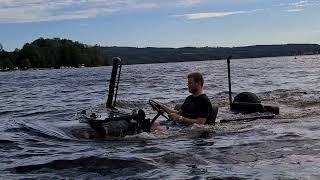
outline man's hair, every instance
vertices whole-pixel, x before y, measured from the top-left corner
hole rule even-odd
[[[190,73],[188,76],[188,79],[191,78],[196,82],[201,84],[201,88],[203,86],[204,82],[202,74],[198,72],[192,72],[194,73]]]

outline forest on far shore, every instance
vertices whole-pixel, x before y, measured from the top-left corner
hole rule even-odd
[[[123,64],[138,64],[161,63],[192,61],[217,60],[224,59],[231,55],[234,59],[249,58],[274,57],[281,56],[294,56],[303,55],[320,54],[320,45],[316,44],[294,44],[272,45],[260,45],[241,47],[193,47],[171,48],[164,48],[148,47],[144,48],[130,47],[102,47],[98,45],[91,46],[70,40],[57,38],[49,39],[40,38],[30,43],[26,43],[23,47],[12,52],[6,52],[0,43],[0,70],[5,70],[37,68],[51,68],[93,66],[100,66],[111,65],[111,61],[112,57],[121,57]]]
[[[12,52],[7,52],[3,50],[2,45],[0,45],[0,69],[6,70],[17,69],[41,68],[53,68],[68,67],[91,66],[96,66],[109,65],[109,59],[102,53],[101,49],[98,45],[90,46],[69,40],[56,38],[51,39],[47,39],[39,38],[31,43],[27,43],[23,46],[21,50],[17,49]]]
[[[284,44],[282,45],[260,45],[241,47],[194,47],[172,48],[160,48],[148,47],[144,48],[126,47],[102,47],[102,50],[105,55],[110,58],[116,56],[121,57],[122,61],[126,64],[155,63],[181,62],[190,61],[194,61],[217,60],[226,59],[229,55],[236,59],[256,58],[269,57],[290,56],[309,55],[316,54],[320,54],[320,45],[316,44]]]

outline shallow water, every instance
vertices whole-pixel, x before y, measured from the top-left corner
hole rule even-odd
[[[231,60],[233,95],[245,91],[255,92],[265,104],[280,106],[280,114],[273,119],[259,119],[255,121],[245,122],[218,123],[214,126],[195,126],[181,130],[175,129],[166,132],[144,133],[123,138],[93,139],[88,138],[92,131],[85,123],[79,123],[79,112],[84,109],[101,109],[106,101],[107,90],[111,67],[4,72],[0,73],[0,178],[19,179],[23,178],[56,179],[70,178],[75,179],[205,179],[225,178],[252,179],[320,179],[320,173],[320,114],[319,110],[320,104],[320,56],[300,56],[296,58],[288,57]],[[150,119],[155,113],[146,102],[151,98],[172,106],[183,101],[188,94],[186,76],[191,71],[203,72],[205,79],[205,91],[215,105],[219,106],[218,120],[240,116],[229,113],[226,61],[205,61],[180,63],[135,65],[123,66],[118,97],[118,107],[128,109],[143,108]]]

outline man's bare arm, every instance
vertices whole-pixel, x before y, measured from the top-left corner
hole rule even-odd
[[[179,122],[181,122],[185,124],[190,125],[195,124],[204,125],[206,121],[206,118],[200,118],[192,119],[180,116],[183,118],[180,118]]]
[[[176,121],[189,125],[195,124],[204,125],[206,121],[206,118],[199,118],[193,119],[184,117],[176,113],[171,113],[170,115],[169,113],[169,118],[174,121]]]
[[[181,114],[180,113],[180,112],[169,107],[163,104],[160,104],[162,108],[170,114],[171,113]]]

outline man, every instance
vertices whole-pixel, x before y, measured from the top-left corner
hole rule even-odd
[[[213,108],[211,103],[209,99],[203,91],[203,87],[204,81],[202,76],[199,72],[195,72],[188,75],[188,89],[191,94],[186,98],[179,111],[170,108],[162,104],[161,103],[161,107],[169,113],[168,116],[171,121],[165,120],[167,121],[161,121],[157,124],[155,124],[157,130],[162,130],[171,127],[178,127],[187,126],[195,124],[199,124],[201,125],[214,123],[215,118],[217,114],[217,108]]]

